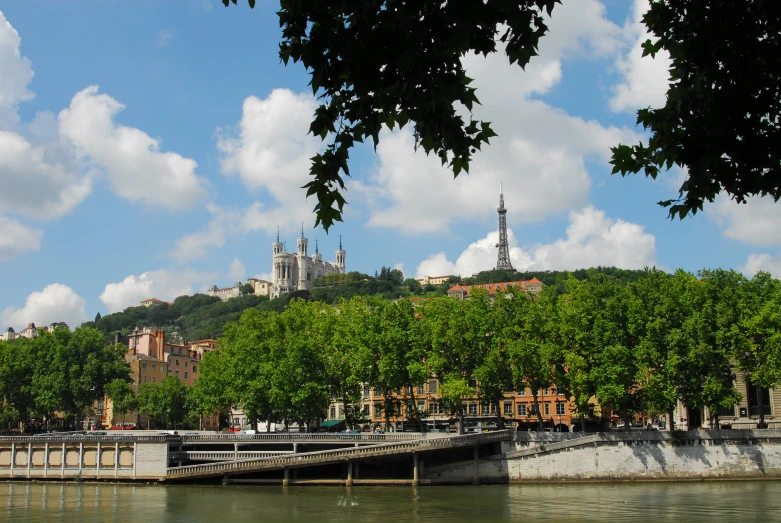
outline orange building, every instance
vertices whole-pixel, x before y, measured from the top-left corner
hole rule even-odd
[[[535,277],[529,280],[482,284],[466,285],[456,284],[448,290],[448,296],[461,299],[469,299],[472,288],[479,288],[487,290],[491,298],[498,292],[509,292],[518,288],[525,292],[539,292],[544,284]]]

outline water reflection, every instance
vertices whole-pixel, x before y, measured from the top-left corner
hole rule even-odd
[[[350,522],[401,521],[489,521],[559,522],[578,523],[612,521],[647,522],[684,521],[711,523],[715,520],[781,521],[781,482],[734,481],[730,482],[481,486],[477,487],[320,487],[168,486],[0,483],[0,519],[7,521],[112,521],[176,522],[219,521],[225,522],[264,521]]]

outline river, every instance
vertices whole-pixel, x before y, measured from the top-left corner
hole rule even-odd
[[[581,484],[427,487],[358,487],[178,486],[137,485],[0,483],[0,521],[120,522],[187,522],[214,521],[222,523],[303,521],[310,522],[463,522],[611,522],[726,522],[781,521],[781,481],[731,481],[727,482],[607,483]]]

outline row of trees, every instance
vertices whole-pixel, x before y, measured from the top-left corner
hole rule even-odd
[[[61,415],[65,426],[80,427],[79,421],[84,414],[91,411],[96,401],[103,398],[108,384],[115,380],[129,382],[129,367],[124,358],[126,347],[107,345],[103,333],[93,328],[81,327],[73,331],[63,328],[56,329],[51,333],[43,333],[35,339],[21,338],[8,342],[0,341],[0,423],[6,430],[33,419],[52,420]]]
[[[491,297],[477,289],[468,301],[437,297],[414,306],[409,300],[387,301],[374,297],[358,297],[329,306],[319,302],[292,301],[282,313],[247,310],[238,323],[227,326],[217,351],[205,357],[193,394],[197,409],[205,413],[240,405],[251,419],[307,423],[321,417],[333,397],[344,403],[348,426],[363,416],[359,409],[363,385],[372,387],[385,397],[382,409],[387,425],[402,405],[411,421],[421,423],[415,388],[435,375],[440,381],[441,405],[463,424],[465,400],[475,398],[498,407],[505,393],[530,388],[539,414],[538,390],[554,386],[569,396],[582,424],[594,399],[629,422],[636,411],[671,412],[679,399],[692,408],[707,407],[715,417],[720,407],[733,407],[741,396],[735,387],[734,369],[739,369],[752,385],[769,388],[779,384],[781,373],[781,285],[764,272],[750,280],[733,271],[701,271],[697,276],[680,270],[673,275],[650,269],[630,284],[595,272],[582,281],[569,277],[562,296],[549,286],[536,296],[520,293]]]

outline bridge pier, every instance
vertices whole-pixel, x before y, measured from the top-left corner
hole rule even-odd
[[[414,452],[413,457],[413,477],[412,486],[419,486],[419,461],[418,454]]]
[[[480,485],[479,470],[479,449],[476,445],[473,449],[473,462],[474,468],[472,485]]]
[[[289,486],[290,482],[290,469],[286,467],[284,468],[282,486]]]
[[[347,462],[347,475],[346,486],[352,486],[353,484],[353,462],[349,460]]]
[[[228,474],[224,474],[222,480],[222,484],[225,485],[229,485],[230,483],[229,477]]]

